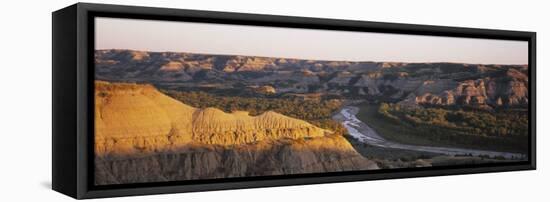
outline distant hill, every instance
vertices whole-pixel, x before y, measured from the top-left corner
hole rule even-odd
[[[227,113],[215,108],[200,109],[188,106],[163,94],[151,85],[95,81],[95,124],[96,184],[112,184],[146,182],[250,176],[341,171],[348,170],[361,170],[378,168],[375,163],[364,158],[342,137],[298,119],[291,118],[271,111],[255,116],[250,116],[247,112],[239,111]]]
[[[309,60],[247,56],[216,55],[169,52],[150,52],[127,50],[97,50],[95,55],[96,71],[96,79],[119,82],[138,82],[151,83],[159,87],[169,89],[196,89],[226,92],[255,91],[252,87],[268,86],[271,94],[316,93],[338,95],[347,98],[369,99],[380,101],[400,102],[409,105],[437,105],[446,106],[453,105],[484,108],[505,107],[526,107],[528,102],[528,65],[495,65],[443,63],[362,62]]]

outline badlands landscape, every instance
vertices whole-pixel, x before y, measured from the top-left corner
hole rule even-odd
[[[156,52],[111,49],[95,51],[95,184],[100,185],[241,177],[333,172],[364,170],[495,163],[526,160],[528,148],[528,65],[483,65],[479,64],[328,61],[262,57],[168,52]]]
[[[238,111],[227,113],[215,108],[198,109],[184,104],[163,94],[150,85],[132,84],[115,84],[104,82],[96,82],[96,128],[95,143],[96,165],[96,184],[113,184],[217,178],[341,171],[378,168],[375,162],[363,158],[342,136],[333,135],[330,131],[319,128],[304,121],[288,117],[272,111],[265,112],[257,116],[251,116],[246,112]]]

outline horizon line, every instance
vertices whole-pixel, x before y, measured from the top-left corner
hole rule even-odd
[[[255,55],[230,54],[206,53],[195,52],[181,51],[173,51],[167,50],[163,51],[151,50],[143,50],[120,48],[108,48],[106,49],[96,49],[93,51],[107,51],[111,50],[122,51],[136,51],[152,53],[180,53],[195,54],[217,56],[235,56],[248,57],[271,58],[283,59],[298,60],[308,60],[330,62],[344,62],[367,63],[394,63],[417,64],[435,64],[439,63],[456,64],[479,65],[495,65],[516,66],[529,66],[528,62],[524,64],[502,63],[473,63],[463,62],[441,61],[429,61],[417,62],[395,61],[385,61],[363,60],[337,60],[317,59],[286,57],[267,56]]]

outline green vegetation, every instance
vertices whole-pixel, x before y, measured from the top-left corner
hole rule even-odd
[[[379,106],[367,104],[361,107],[358,118],[367,123],[383,136],[390,140],[410,144],[436,146],[452,146],[476,149],[502,151],[526,153],[528,145],[528,121],[526,112],[512,111],[500,111],[496,112],[480,111],[469,111],[434,108],[418,109],[404,108],[399,105],[382,103]]]
[[[241,111],[248,111],[250,115],[258,115],[268,111],[273,111],[295,118],[305,120],[319,127],[331,130],[338,134],[343,134],[347,131],[341,124],[331,119],[332,114],[341,107],[342,103],[338,100],[332,99],[307,100],[289,97],[272,97],[268,98],[262,97],[249,97],[225,96],[215,95],[200,91],[193,91],[189,92],[179,91],[165,91],[166,94],[186,104],[199,108],[214,107],[229,112],[240,110]]]
[[[400,107],[400,105],[382,103],[379,108],[379,113],[388,118],[394,120],[402,120],[415,127],[419,127],[425,125],[435,126],[452,130],[464,134],[472,134],[484,136],[500,136],[504,137],[515,136],[522,136],[524,137],[528,135],[528,121],[527,114],[523,112],[513,111],[498,112],[480,111],[474,111],[452,110],[437,108],[428,108],[424,109],[418,108],[413,109]]]

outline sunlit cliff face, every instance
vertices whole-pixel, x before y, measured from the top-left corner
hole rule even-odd
[[[227,113],[215,108],[198,109],[184,104],[163,94],[150,85],[119,83],[112,83],[97,81],[95,96],[95,128],[96,184],[108,184],[178,180],[239,176],[247,176],[356,170],[360,170],[377,168],[376,164],[364,158],[342,137],[298,119],[291,118],[271,111],[255,116],[251,116],[241,111]]]

